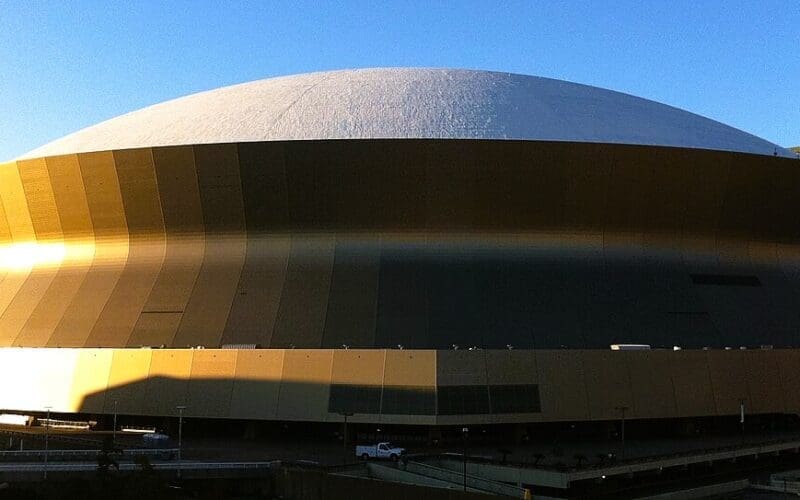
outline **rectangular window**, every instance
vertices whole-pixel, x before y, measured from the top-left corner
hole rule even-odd
[[[439,386],[437,395],[439,415],[457,415],[490,414],[488,387],[484,385],[477,385],[475,386]]]
[[[435,415],[435,393],[433,387],[417,386],[384,386],[381,409],[381,413],[386,414],[411,415]]]
[[[757,276],[747,275],[733,275],[711,274],[691,274],[690,276],[693,284],[700,285],[734,286],[757,287],[761,286],[761,282]]]
[[[381,390],[381,386],[350,385],[348,384],[332,384],[330,391],[328,410],[331,413],[363,413],[378,414],[380,410]]]
[[[498,414],[517,413],[537,413],[541,411],[538,385],[532,384],[517,384],[515,385],[493,385],[489,386],[491,398],[492,413]]]

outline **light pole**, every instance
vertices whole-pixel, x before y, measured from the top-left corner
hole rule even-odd
[[[623,460],[625,459],[625,423],[626,411],[630,408],[627,406],[620,406],[615,408],[616,410],[621,412],[621,431],[622,451],[621,455]]]
[[[347,420],[348,416],[352,416],[354,413],[350,412],[343,411],[339,414],[343,416],[343,463],[346,463],[347,459],[347,447],[348,435]]]
[[[176,408],[179,412],[179,417],[178,440],[178,451],[177,455],[178,461],[178,476],[180,479],[181,473],[181,463],[182,441],[182,431],[183,417],[183,413],[187,406],[177,406]]]
[[[466,472],[467,468],[467,439],[469,430],[467,426],[462,428],[463,446],[463,491],[466,492],[467,490],[467,476]]]
[[[113,429],[112,430],[112,444],[114,448],[116,445],[116,440],[117,418],[117,411],[118,403],[116,399],[114,402]]]
[[[50,414],[51,406],[46,406],[47,414],[45,425],[45,444],[44,467],[44,479],[47,480],[48,459],[49,451],[49,434],[50,418]]]

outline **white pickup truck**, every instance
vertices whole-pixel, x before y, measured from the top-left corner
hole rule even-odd
[[[364,459],[373,458],[382,458],[396,460],[407,451],[403,448],[393,446],[390,442],[383,442],[375,445],[360,446],[356,446],[356,456]]]

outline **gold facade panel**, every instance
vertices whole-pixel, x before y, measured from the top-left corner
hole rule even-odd
[[[129,345],[172,345],[180,319],[186,307],[202,263],[205,246],[204,230],[193,148],[189,146],[164,148],[154,148],[152,153],[166,239],[165,254],[159,273],[129,340]]]
[[[155,240],[151,243],[142,241],[130,244],[127,262],[85,343],[86,347],[114,347],[131,345],[138,346],[129,342],[129,338],[158,274],[164,254],[165,248],[163,240]]]
[[[103,413],[105,406],[105,398],[111,371],[114,351],[107,349],[76,349],[78,354],[72,379],[70,395],[71,405],[75,411],[98,414]]]
[[[37,241],[60,241],[63,237],[61,225],[45,158],[44,159],[26,160],[17,162],[20,177],[27,202],[31,220],[36,236]]]
[[[377,316],[378,290],[378,279],[380,268],[380,248],[379,239],[366,239],[360,240],[337,240],[330,289],[330,297],[327,308],[322,347],[338,349],[344,345],[353,348],[370,347],[375,344],[375,336]]]
[[[136,323],[152,290],[162,265],[166,249],[163,220],[152,152],[148,149],[114,151],[114,158],[121,197],[130,236],[130,245],[125,266],[114,288],[86,342],[86,346],[111,346],[132,345],[129,340]]]
[[[785,411],[788,413],[800,414],[800,350],[793,349],[791,350],[780,350],[774,351],[772,355],[778,365],[781,382],[781,387],[784,392]]]
[[[646,418],[675,417],[677,413],[675,394],[671,375],[673,358],[673,352],[665,350],[654,350],[632,352],[624,357],[630,374],[631,388],[633,404],[627,414],[633,418]]]
[[[745,402],[746,406],[750,406],[747,380],[750,375],[745,369],[745,352],[737,350],[728,351],[722,350],[708,351],[707,352],[709,370],[717,415],[734,415],[740,413],[740,402]]]
[[[321,347],[330,289],[330,282],[334,257],[335,241],[332,237],[315,237],[293,238],[285,282],[277,317],[275,330],[271,342],[271,347],[288,347],[317,348]]]
[[[567,350],[543,350],[536,353],[542,417],[545,420],[582,420],[590,418],[589,405],[582,358],[585,351]]]
[[[399,386],[415,386],[436,387],[436,351],[432,350],[387,350],[384,378],[384,385]]]
[[[328,400],[330,388],[333,357],[333,350],[318,350],[292,349],[285,351],[277,413],[278,419],[319,420],[325,420],[327,416]]]
[[[536,353],[532,350],[486,350],[485,352],[488,383],[494,385],[533,384],[539,382],[538,377],[538,369],[536,361]]]
[[[277,414],[277,406],[283,368],[284,350],[253,349],[239,351],[236,362],[235,379],[232,391],[229,416],[233,418],[248,419],[275,419]]]
[[[340,349],[332,350],[333,356],[332,378],[331,383],[336,384],[348,384],[380,387],[384,379],[385,350]]]
[[[146,385],[147,398],[143,406],[144,413],[152,415],[178,415],[177,406],[187,406],[186,416],[201,414],[188,406],[188,400],[190,377],[194,350],[162,349],[152,350],[152,357]]]
[[[147,380],[151,364],[153,351],[149,349],[114,349],[113,354],[111,368],[107,386],[107,391],[105,395],[99,394],[87,399],[86,406],[94,406],[94,399],[102,398],[104,406],[104,413],[108,414],[115,413],[136,415],[146,414],[144,405],[148,399],[157,398],[156,394],[149,393],[147,389],[148,385]]]
[[[247,241],[245,262],[241,274],[221,343],[233,344],[237,343],[256,344],[265,347],[272,345],[272,339],[282,293],[285,282],[290,250],[290,236],[250,236]]]
[[[689,416],[708,416],[716,414],[716,410],[707,357],[705,351],[694,351],[684,350],[673,353],[674,357],[671,366],[671,372],[675,394],[678,417]]]
[[[768,350],[748,350],[745,354],[745,369],[748,375],[747,380],[747,385],[750,395],[750,404],[746,411],[757,413],[781,413],[785,410],[784,397],[786,393],[781,384],[780,367],[774,360],[774,355]]]
[[[634,402],[630,375],[627,362],[628,352],[619,352],[608,350],[588,350],[583,352],[583,363],[589,407],[591,418],[596,420],[621,418],[623,411],[628,412],[634,407]]]
[[[46,293],[58,272],[57,268],[45,268],[34,268],[27,277],[5,310],[0,318],[0,331],[7,342],[13,338],[11,345],[22,347],[44,346],[49,338],[49,332],[33,331],[22,332],[23,328],[42,298]]]
[[[114,156],[111,151],[79,154],[78,158],[91,219],[96,241],[107,239],[115,241],[128,241],[128,229]]]
[[[127,227],[113,154],[109,152],[78,154],[78,161],[85,191],[85,199],[94,233],[94,250],[92,263],[76,294],[63,314],[50,340],[53,345],[67,345],[84,346],[113,291],[125,267],[128,256],[128,240]]]
[[[229,416],[235,378],[237,355],[237,350],[196,350],[193,354],[189,387],[188,407],[191,414],[222,418]]]
[[[15,243],[32,242],[36,240],[33,225],[17,163],[11,162],[0,166],[0,199],[3,205],[9,230]]]
[[[488,381],[487,368],[487,362],[485,352],[491,351],[475,350],[454,350],[450,351],[436,351],[437,386],[442,386],[465,385],[487,385]],[[533,384],[533,380],[528,382]]]

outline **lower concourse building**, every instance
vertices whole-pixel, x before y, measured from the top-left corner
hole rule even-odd
[[[426,69],[369,69],[311,74],[258,81],[184,97],[109,120],[46,145],[0,167],[0,410],[95,414],[174,415],[180,405],[188,416],[266,420],[341,421],[344,412],[354,422],[438,424],[614,420],[625,407],[629,418],[665,418],[738,414],[742,402],[750,413],[800,413],[800,163],[792,152],[736,129],[675,108],[620,93],[551,79],[478,71]],[[647,344],[651,349],[611,351],[610,344]]]

